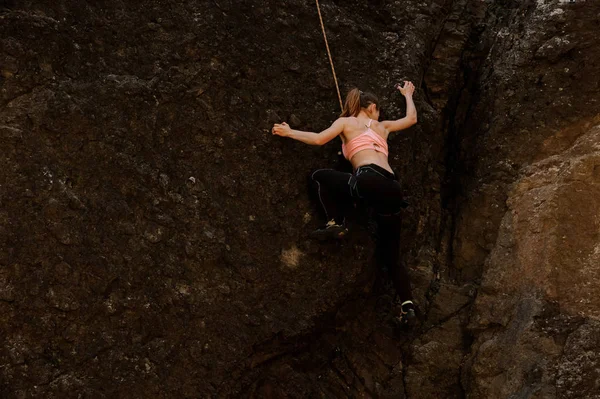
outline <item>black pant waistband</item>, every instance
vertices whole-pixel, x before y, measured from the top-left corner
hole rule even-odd
[[[368,165],[363,165],[357,168],[355,172],[356,175],[369,169],[371,169],[379,173],[388,178],[396,180],[396,175],[393,173],[378,165],[374,164],[366,164]]]

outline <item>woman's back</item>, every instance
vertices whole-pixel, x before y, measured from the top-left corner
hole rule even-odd
[[[385,140],[387,140],[387,134],[384,128],[378,121],[364,117],[347,117],[345,123],[344,130],[342,135],[342,141],[346,143],[366,132],[369,128],[379,135]]]
[[[391,172],[393,172],[388,162],[388,153],[387,138],[388,134],[384,127],[378,121],[360,116],[358,117],[347,117],[344,126],[344,130],[341,136],[343,144],[342,149],[344,156],[352,163],[354,170],[361,166],[373,163]]]

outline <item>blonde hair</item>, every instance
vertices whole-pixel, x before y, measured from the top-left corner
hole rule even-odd
[[[375,104],[378,109],[378,99],[376,95],[372,93],[368,92],[362,92],[357,88],[353,88],[347,94],[343,109],[340,117],[347,117],[351,116],[356,117],[360,112],[362,108],[367,108],[370,104]]]

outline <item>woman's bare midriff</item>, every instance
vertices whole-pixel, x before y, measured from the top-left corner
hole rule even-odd
[[[369,149],[365,149],[355,154],[350,161],[355,171],[358,167],[370,164],[375,164],[387,170],[392,173],[394,173],[388,162],[388,157],[384,154],[380,152],[373,150]]]

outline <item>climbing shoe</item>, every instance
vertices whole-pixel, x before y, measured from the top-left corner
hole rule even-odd
[[[401,308],[401,321],[409,326],[412,326],[417,320],[415,309],[415,307],[412,301],[406,301],[402,303]]]
[[[397,309],[395,318],[395,322],[401,327],[412,327],[416,324],[417,320],[416,310],[413,302],[409,300],[410,301],[405,301],[401,304],[397,303]]]
[[[323,228],[313,231],[310,235],[312,238],[320,240],[337,239],[342,239],[348,234],[348,230],[344,224],[336,224],[335,220],[330,220]]]

